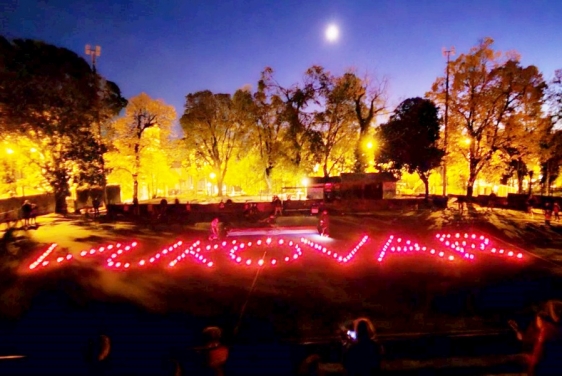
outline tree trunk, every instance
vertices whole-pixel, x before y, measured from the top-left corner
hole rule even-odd
[[[222,177],[217,180],[217,189],[218,195],[219,197],[223,197],[223,179]]]
[[[531,196],[532,192],[532,181],[534,174],[533,170],[532,172],[531,170],[529,173],[529,184],[528,195]]]
[[[67,214],[68,210],[66,202],[66,197],[70,196],[70,189],[68,181],[68,175],[66,169],[58,169],[54,171],[55,181],[51,184],[55,197],[55,212],[59,214]]]
[[[546,177],[545,181],[546,185],[546,195],[549,196],[550,196],[551,192],[550,193],[551,188],[550,175],[551,177],[550,170],[550,165],[549,160],[547,160],[546,165]]]
[[[473,195],[473,188],[474,182],[472,181],[471,183],[470,180],[467,184],[467,192],[466,194],[467,198],[471,198]]]
[[[66,202],[67,192],[64,190],[56,190],[55,193],[55,213],[62,214],[66,215],[68,212],[68,210]]]
[[[424,174],[420,173],[417,174],[421,177],[420,178],[424,184],[425,188],[425,200],[427,201],[429,198],[429,181],[428,177]]]
[[[135,159],[133,170],[133,200],[138,200],[138,175],[140,168],[140,146],[138,142],[134,147]]]
[[[357,173],[363,173],[365,170],[365,166],[364,155],[361,149],[361,140],[360,140],[356,147],[355,152],[355,157],[354,172]]]
[[[471,198],[473,196],[474,184],[477,176],[476,174],[476,170],[478,161],[472,158],[472,153],[471,156],[469,160],[469,178],[467,182],[467,198]]]
[[[518,194],[522,194],[523,192],[523,182],[524,176],[521,175],[523,174],[518,173]]]
[[[267,186],[268,194],[271,194],[272,192],[272,183],[270,175],[269,175],[266,170],[265,177],[266,184]]]

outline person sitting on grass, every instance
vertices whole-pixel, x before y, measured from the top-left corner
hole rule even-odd
[[[375,333],[374,325],[366,318],[356,319],[354,324],[356,340],[349,345],[344,354],[344,366],[348,376],[369,376],[381,374],[381,363],[383,352],[382,346],[374,339]]]

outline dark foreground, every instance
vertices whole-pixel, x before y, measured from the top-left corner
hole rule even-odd
[[[94,258],[34,273],[26,273],[11,281],[2,298],[6,318],[2,322],[1,354],[25,354],[25,359],[0,362],[10,368],[9,375],[21,370],[22,374],[79,374],[87,371],[86,356],[90,339],[106,333],[112,341],[110,374],[173,374],[174,359],[193,375],[197,359],[194,347],[201,345],[201,330],[207,325],[218,325],[224,329],[224,341],[232,346],[228,374],[293,374],[301,361],[311,352],[321,353],[325,362],[338,362],[341,356],[340,327],[356,317],[367,316],[375,322],[381,340],[387,349],[386,369],[431,368],[434,373],[437,359],[445,365],[447,358],[460,367],[454,374],[475,374],[482,371],[462,358],[488,356],[495,359],[487,363],[486,373],[493,363],[500,363],[498,370],[513,371],[519,358],[497,356],[518,354],[521,349],[506,325],[508,319],[518,319],[522,325],[531,318],[536,305],[557,295],[561,285],[548,266],[528,257],[518,260],[486,254],[473,261],[449,261],[425,254],[388,257],[380,264],[376,258],[390,234],[388,229],[362,218],[364,232],[358,231],[356,222],[338,219],[334,242],[311,237],[314,242],[346,254],[365,233],[371,238],[346,266],[314,249],[302,246],[303,256],[287,264],[263,267],[240,265],[228,257],[231,246],[209,251],[205,255],[214,261],[212,268],[189,260],[169,269],[163,261],[157,266],[118,271],[107,269],[104,258]],[[202,238],[202,233],[184,233],[146,243],[140,238],[138,252],[122,259],[132,263],[181,238],[188,243]],[[409,229],[393,229],[392,234],[423,244],[439,246],[432,233],[412,235]],[[264,259],[285,258],[290,252],[283,245],[271,248]],[[257,260],[264,255],[261,248],[239,254]],[[240,237],[237,242],[257,241],[258,237]],[[300,237],[283,236],[283,240],[298,242]]]

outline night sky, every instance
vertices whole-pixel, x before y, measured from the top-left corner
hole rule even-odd
[[[98,69],[105,77],[118,83],[127,98],[143,91],[174,106],[180,115],[183,111],[184,97],[188,93],[206,89],[231,93],[246,84],[255,86],[263,67],[272,66],[281,85],[296,83],[309,65],[320,64],[337,75],[352,67],[361,75],[368,74],[389,79],[391,110],[403,99],[414,96],[423,96],[437,76],[443,74],[446,65],[441,48],[455,46],[457,53],[466,52],[482,38],[488,36],[495,38],[495,49],[520,51],[523,64],[536,64],[548,80],[552,77],[555,69],[562,69],[562,0],[513,0],[429,1],[425,0],[307,1],[262,0],[250,1],[205,0],[199,1],[117,1],[101,0],[76,2],[56,0],[34,1],[2,0],[0,7],[0,33],[10,38],[18,37],[39,39],[68,48],[82,55],[86,43],[102,45],[102,55],[98,62]],[[329,23],[336,23],[340,29],[340,39],[330,44],[324,34]]]

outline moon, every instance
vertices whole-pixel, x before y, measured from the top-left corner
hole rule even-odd
[[[327,28],[325,32],[325,36],[327,40],[327,41],[332,43],[338,40],[339,36],[339,28],[334,24],[330,24]]]

